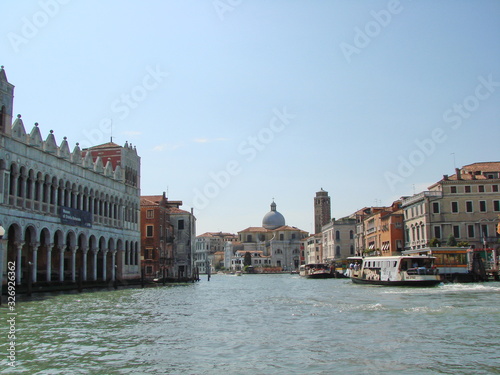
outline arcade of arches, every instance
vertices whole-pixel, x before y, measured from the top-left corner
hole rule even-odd
[[[114,238],[97,237],[93,235],[87,237],[84,233],[78,234],[71,230],[63,233],[60,229],[52,233],[46,228],[38,231],[31,225],[22,230],[21,226],[17,224],[11,224],[6,230],[6,235],[2,241],[7,250],[7,262],[16,262],[16,284],[27,284],[30,275],[32,282],[76,282],[81,274],[81,281],[113,281],[122,277],[123,268],[117,265],[123,264],[124,268],[131,267],[137,267],[139,263],[139,244]],[[27,274],[31,271],[31,275]]]

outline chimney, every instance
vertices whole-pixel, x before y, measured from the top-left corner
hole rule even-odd
[[[448,175],[443,175],[443,180],[447,181],[448,179]]]
[[[460,170],[459,168],[455,168],[457,179],[458,180],[462,179],[461,178]]]

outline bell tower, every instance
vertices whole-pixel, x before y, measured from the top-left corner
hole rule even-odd
[[[330,221],[331,217],[331,202],[327,192],[322,189],[316,193],[316,197],[314,199],[314,208],[315,230],[315,234],[322,233],[322,226],[326,224]]]
[[[0,71],[0,135],[10,135],[11,133],[12,122],[13,104],[14,90],[14,86],[8,82],[4,68],[4,66],[1,66]]]

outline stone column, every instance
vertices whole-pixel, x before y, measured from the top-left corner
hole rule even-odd
[[[48,246],[47,244],[47,273],[46,277],[48,282],[52,281],[51,280],[51,272],[52,254],[52,250],[53,244],[49,244]]]
[[[87,260],[88,248],[81,248],[82,252],[82,281],[87,281]]]
[[[35,283],[37,282],[37,272],[38,266],[37,255],[39,243],[34,243],[33,246],[33,261],[32,278],[32,282]]]
[[[115,281],[116,277],[116,255],[117,251],[115,250],[113,250],[112,253],[112,281]]]
[[[77,248],[75,245],[74,247],[70,246],[69,248],[72,254],[71,265],[72,282],[76,282],[76,254]]]
[[[107,249],[103,249],[103,269],[102,273],[103,281],[106,281],[107,271],[106,267],[107,259],[107,254],[109,250]]]
[[[65,246],[62,246],[58,248],[60,252],[59,273],[59,281],[63,282],[64,280],[64,256]]]
[[[22,257],[22,248],[24,244],[23,242],[19,243],[15,243],[15,244],[17,247],[16,267],[16,284],[19,285],[21,284],[22,270],[22,265],[21,261]]]
[[[99,249],[98,248],[94,248],[93,250],[92,248],[93,256],[93,280],[96,281],[97,279],[97,257]]]

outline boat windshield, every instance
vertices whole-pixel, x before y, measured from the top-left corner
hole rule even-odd
[[[329,269],[329,265],[327,264],[320,263],[316,264],[307,264],[305,268],[308,269],[317,269],[315,270],[322,269]]]

